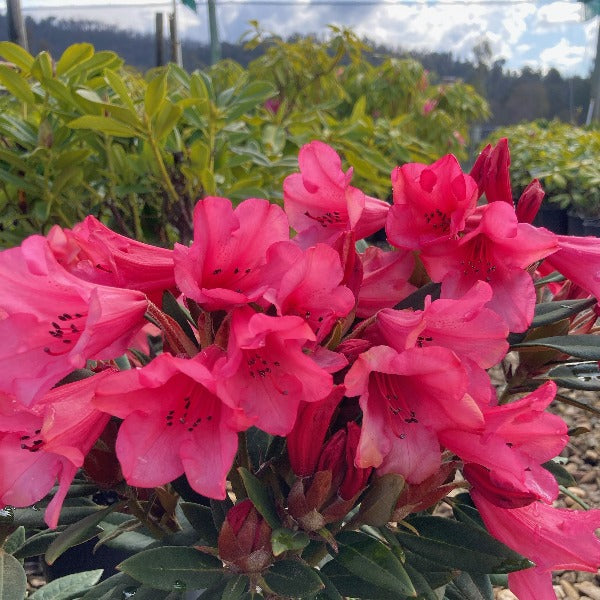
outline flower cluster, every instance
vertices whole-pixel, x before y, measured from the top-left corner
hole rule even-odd
[[[380,477],[395,473],[406,483],[387,516],[394,522],[437,503],[457,485],[466,486],[489,532],[536,566],[509,574],[510,587],[521,600],[554,599],[550,573],[557,569],[596,570],[600,565],[600,511],[576,512],[552,507],[560,491],[555,477],[543,465],[561,453],[568,440],[566,423],[546,410],[557,393],[552,380],[510,402],[501,401],[487,371],[507,357],[509,334],[525,333],[533,322],[541,275],[556,270],[571,281],[553,292],[576,298],[600,295],[600,239],[562,237],[531,224],[544,194],[534,181],[514,206],[508,173],[508,147],[504,140],[483,152],[468,175],[450,154],[430,165],[407,164],[392,171],[392,204],[370,197],[351,185],[352,169],[344,172],[337,152],[317,140],[300,149],[299,171],[284,181],[284,209],[263,199],[247,199],[234,208],[226,198],[205,197],[194,207],[194,242],[167,251],[120,236],[91,216],[71,229],[54,228],[45,236],[31,236],[18,247],[0,252],[0,479],[0,505],[27,506],[44,498],[58,479],[58,488],[46,510],[46,523],[55,528],[63,500],[76,473],[88,461],[101,434],[116,425],[117,478],[138,489],[164,486],[185,474],[191,488],[204,497],[224,500],[230,491],[228,474],[239,461],[238,439],[251,428],[287,439],[286,492],[278,498],[278,509],[290,529],[327,538],[327,525],[343,521]],[[273,562],[269,527],[247,498],[228,513],[219,537],[220,558],[235,571],[258,573]],[[357,243],[384,228],[391,248]]]

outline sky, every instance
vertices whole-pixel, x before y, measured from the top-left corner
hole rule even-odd
[[[328,24],[350,27],[359,35],[396,49],[450,52],[457,58],[473,60],[473,47],[487,39],[493,54],[492,60],[504,59],[506,69],[518,70],[525,66],[545,71],[554,67],[564,75],[590,75],[594,60],[599,17],[585,21],[581,3],[574,0],[288,0],[216,0],[219,39],[235,42],[249,29],[249,20],[258,20],[263,29],[285,36],[294,33],[313,33],[326,37]],[[101,21],[117,27],[147,32],[153,32],[156,12],[170,12],[172,3],[168,0],[20,0],[25,15],[38,19],[50,16]],[[197,14],[178,1],[178,20],[181,37],[207,42],[209,37],[206,0],[197,0]]]

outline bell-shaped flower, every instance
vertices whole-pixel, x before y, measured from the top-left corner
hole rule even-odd
[[[495,146],[487,145],[477,158],[470,172],[470,176],[477,182],[479,193],[479,197],[485,193],[488,203],[499,201],[503,201],[508,203],[512,206],[513,202],[509,171],[510,163],[510,154],[508,146],[508,142],[506,138],[501,138]]]
[[[142,487],[156,487],[170,482],[185,473],[191,487],[204,496],[223,500],[226,493],[226,477],[232,465],[237,449],[237,432],[246,429],[250,424],[239,411],[225,404],[216,394],[216,379],[212,371],[213,364],[223,353],[215,347],[210,347],[190,359],[178,358],[166,353],[160,355],[143,368],[124,371],[116,374],[98,387],[95,404],[101,409],[124,420],[120,427],[116,443],[116,452],[125,478],[130,485]]]
[[[25,404],[30,404],[39,398],[57,382],[75,369],[84,367],[88,359],[112,359],[121,355],[126,351],[130,339],[146,322],[143,317],[147,307],[147,298],[142,292],[108,287],[86,282],[69,273],[57,263],[45,239],[40,236],[32,236],[24,241],[21,246],[0,252],[0,309],[6,316],[0,320],[0,336],[3,342],[0,352],[0,390],[14,395]]]
[[[557,600],[552,585],[552,570],[574,570],[596,572],[600,566],[600,540],[595,532],[600,526],[600,510],[578,511],[554,508],[541,502],[534,502],[525,506],[514,508],[501,508],[487,499],[475,486],[471,491],[471,496],[489,532],[500,541],[535,563],[535,567],[509,574],[509,589],[521,600]]]
[[[366,318],[372,316],[380,309],[392,307],[415,291],[415,287],[408,281],[414,269],[414,259],[412,253],[404,250],[386,252],[376,246],[369,246],[363,254],[359,255],[361,259],[363,268],[363,279],[359,291],[356,315],[360,318]]]
[[[514,208],[506,202],[496,202],[481,207],[481,219],[475,228],[458,240],[450,240],[429,245],[422,251],[421,258],[431,278],[435,281],[442,282],[442,298],[459,298],[465,295],[479,279],[485,281],[492,287],[493,295],[487,306],[502,317],[512,332],[524,332],[532,321],[536,301],[535,290],[531,276],[526,270],[530,265],[555,252],[558,247],[555,235],[544,229],[539,229],[525,223],[518,223]]]
[[[333,377],[302,350],[307,341],[315,342],[315,336],[310,327],[302,318],[295,316],[272,317],[262,313],[256,313],[248,307],[243,307],[233,312],[226,360],[221,360],[218,366],[217,392],[231,407],[240,407],[256,426],[273,435],[287,435],[293,427],[300,402],[315,402],[328,396],[333,388]]]
[[[558,494],[558,487],[554,478],[541,464],[550,460],[561,452],[568,440],[566,423],[558,416],[546,412],[546,408],[554,398],[557,386],[552,382],[547,382],[535,391],[516,401],[508,404],[483,408],[485,427],[481,432],[469,432],[449,429],[440,433],[440,441],[464,461],[477,464],[487,468],[499,482],[504,481],[507,489],[521,490],[547,502],[552,502]]]
[[[359,356],[347,374],[345,380],[346,396],[360,396],[360,403],[363,413],[362,433],[357,453],[356,464],[361,467],[375,466],[381,474],[393,472],[403,475],[409,483],[420,483],[439,469],[441,457],[438,433],[446,429],[458,429],[462,431],[479,431],[483,426],[483,417],[477,404],[467,393],[467,376],[457,356],[448,349],[440,347],[410,348],[400,353],[387,346],[376,346]]]
[[[430,165],[411,163],[396,168],[392,173],[393,205],[389,212],[386,228],[389,242],[398,248],[418,249],[436,240],[453,238],[464,229],[466,219],[475,207],[477,196],[477,184],[471,177],[463,173],[459,163],[453,155],[447,155]]]
[[[45,497],[58,479],[58,489],[46,509],[45,519],[50,528],[56,527],[62,504],[77,471],[83,464],[86,455],[102,432],[111,417],[96,408],[92,402],[97,385],[111,375],[112,371],[105,371],[91,377],[54,388],[29,409],[7,396],[0,396],[0,505],[29,506]]]
[[[357,240],[369,236],[384,226],[389,207],[386,202],[367,196],[357,188],[350,185],[353,171],[351,167],[346,173],[342,170],[340,157],[331,147],[321,141],[314,141],[301,147],[298,160],[300,172],[287,177],[284,182],[284,206],[291,226],[299,234],[294,239],[305,248],[320,242],[332,244],[342,232],[353,230]]]
[[[50,247],[57,260],[67,271],[84,280],[102,285],[143,291],[153,303],[160,305],[164,290],[176,291],[175,281],[173,251],[142,243],[112,231],[93,216],[89,216],[69,230],[54,226],[47,235]]]
[[[355,306],[355,298],[350,289],[341,284],[344,274],[340,261],[340,256],[334,249],[324,243],[303,250],[292,241],[273,244],[268,250],[267,257],[269,265],[266,277],[271,286],[265,293],[263,297],[275,306],[279,315],[297,315],[306,320],[316,334],[318,341],[324,338],[330,331],[337,319],[347,316]]]
[[[194,239],[190,248],[177,243],[174,249],[176,282],[180,290],[207,310],[226,310],[258,300],[267,287],[263,276],[267,250],[271,244],[289,239],[289,227],[287,219],[281,208],[262,199],[247,199],[234,208],[228,199],[216,197],[208,197],[197,202],[194,212]]]

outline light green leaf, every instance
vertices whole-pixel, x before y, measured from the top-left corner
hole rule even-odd
[[[12,42],[6,41],[0,41],[0,55],[6,60],[13,63],[23,71],[26,73],[30,71],[35,58],[20,46]]]
[[[168,71],[165,70],[150,81],[146,89],[145,96],[145,105],[144,107],[146,115],[151,118],[158,112],[166,98],[167,85],[166,76]]]
[[[301,550],[309,544],[310,540],[308,536],[305,532],[282,528],[274,529],[271,536],[271,544],[274,556],[278,556],[287,551]]]
[[[168,100],[164,100],[155,116],[153,120],[153,132],[157,139],[161,140],[169,134],[170,134],[180,118],[182,113],[182,109]]]
[[[95,570],[72,574],[53,580],[37,590],[30,596],[30,600],[72,600],[80,597],[99,581],[103,571],[103,569]]]
[[[88,59],[94,54],[94,47],[88,43],[76,43],[66,48],[58,62],[56,64],[56,75],[60,77],[61,76],[66,75],[79,64]]]
[[[0,65],[0,83],[12,94],[18,99],[28,104],[35,104],[35,96],[30,87],[26,79],[22,77],[13,69],[5,65]]]
[[[26,588],[27,584],[26,575],[20,562],[13,556],[0,549],[0,600],[20,600],[26,596]]]
[[[134,129],[114,119],[107,117],[92,115],[85,115],[74,120],[68,123],[68,126],[74,129],[88,129],[119,137],[138,137],[140,134]]]

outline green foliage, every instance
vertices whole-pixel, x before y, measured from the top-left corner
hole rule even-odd
[[[353,183],[370,195],[386,198],[389,194],[389,171],[396,165],[411,161],[431,161],[452,150],[462,155],[468,124],[487,116],[486,102],[463,83],[431,87],[421,65],[411,60],[389,59],[374,67],[365,57],[366,47],[350,31],[333,28],[331,38],[322,42],[309,38],[287,43],[257,31],[250,44],[265,44],[265,54],[245,68],[227,59],[205,71],[188,73],[174,65],[151,70],[145,77],[126,67],[115,52],[96,52],[89,43],[71,45],[55,63],[46,51],[35,57],[9,42],[0,42],[0,56],[10,62],[0,66],[0,84],[6,92],[0,99],[0,246],[13,246],[32,233],[46,234],[53,224],[69,227],[91,213],[123,234],[165,246],[191,240],[192,211],[196,200],[210,194],[224,196],[237,202],[249,197],[262,197],[280,203],[282,179],[296,170],[298,148],[316,138],[331,144],[355,167]],[[436,104],[432,111],[424,110],[428,100]]]
[[[548,201],[557,203],[564,207],[570,206],[581,216],[589,218],[600,218],[600,164],[598,160],[600,153],[600,130],[590,130],[554,121],[535,121],[497,130],[490,140],[495,141],[502,137],[508,137],[510,141],[511,163],[511,175],[514,193],[517,197],[533,178],[539,179],[545,191]]]

